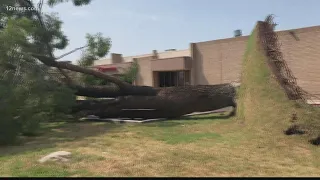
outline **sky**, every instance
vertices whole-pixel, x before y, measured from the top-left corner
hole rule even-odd
[[[159,52],[169,49],[185,49],[189,48],[189,43],[213,40],[233,37],[235,29],[241,29],[244,35],[249,35],[253,29],[257,20],[264,20],[268,14],[274,14],[278,25],[276,30],[292,29],[320,25],[320,0],[212,0],[93,0],[88,6],[76,7],[70,2],[60,4],[52,8],[46,6],[42,7],[44,12],[57,12],[59,17],[63,22],[62,29],[69,40],[69,44],[67,48],[62,51],[56,51],[54,55],[58,56],[86,44],[85,37],[86,33],[96,33],[100,32],[106,37],[110,37],[112,41],[112,46],[109,53],[106,57],[111,53],[120,53],[124,56],[129,56],[143,54],[148,54],[155,50]],[[70,60],[74,62],[81,57],[81,50],[62,59],[63,60]]]

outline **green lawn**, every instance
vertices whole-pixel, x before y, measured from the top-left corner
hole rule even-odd
[[[259,134],[259,129],[251,131],[237,119],[216,115],[206,115],[191,119],[176,120],[139,124],[97,123],[84,123],[46,124],[43,136],[26,138],[22,145],[0,148],[1,161],[0,168],[0,176],[133,176],[320,176],[320,169],[319,148],[305,143],[303,138],[286,136],[279,132],[275,137]],[[59,150],[70,151],[72,155],[70,161],[65,163],[59,162],[38,163],[37,160],[48,153]]]

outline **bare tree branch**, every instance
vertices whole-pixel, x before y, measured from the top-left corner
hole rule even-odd
[[[39,4],[38,2],[38,6],[40,13],[42,11],[43,1],[44,0],[40,0]]]
[[[31,55],[38,59],[46,65],[57,68],[64,69],[72,71],[86,74],[94,76],[111,82],[115,84],[120,88],[124,90],[131,86],[131,84],[126,83],[115,77],[107,75],[103,73],[92,69],[86,68],[72,64],[64,62],[58,62],[51,59],[51,57],[49,57],[42,55],[37,54],[33,54]]]
[[[75,49],[71,51],[60,56],[55,59],[56,60],[58,60],[66,56],[75,52],[84,48],[88,47],[90,45],[85,45],[87,46],[83,46]]]

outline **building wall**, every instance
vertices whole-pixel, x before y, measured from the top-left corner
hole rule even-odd
[[[300,87],[306,91],[312,94],[316,94],[320,95],[320,25],[315,27],[303,28],[302,29],[292,30],[298,38],[297,41],[292,34],[288,31],[284,31],[278,33],[281,44],[281,49],[283,56],[287,63],[293,74],[297,78],[297,82]]]
[[[121,62],[125,63],[130,62],[132,62],[134,58],[138,58],[149,57],[153,55],[151,54],[143,54],[145,55],[130,56],[124,57],[120,57],[122,58]],[[112,62],[112,58],[104,58],[102,59],[96,60],[94,63],[94,65],[100,65],[113,64]],[[117,61],[120,62],[120,60]],[[112,55],[110,56],[112,57]]]
[[[140,58],[149,57],[153,55],[151,54],[142,54],[144,55],[131,56],[123,57],[123,61],[126,62],[132,62],[134,58]]]
[[[156,59],[154,58],[152,53],[150,54],[140,55],[136,56],[124,57],[123,56],[124,62],[132,62],[134,58],[135,59],[137,60],[139,66],[139,70],[135,81],[135,85],[148,86],[154,86],[154,84],[157,84],[157,79],[152,76],[157,76],[157,73],[153,73],[151,65],[153,59],[154,61],[160,60],[158,61],[168,58],[173,58],[174,61],[175,59],[174,57],[186,56],[190,56],[190,51],[191,50],[187,49],[185,50],[169,51],[157,53],[157,57]],[[98,64],[100,63],[99,61]]]
[[[194,68],[192,74],[192,84],[199,84],[203,85],[208,84],[217,84],[231,82],[240,80],[241,66],[242,61],[245,50],[248,37],[244,36],[242,37],[232,38],[220,40],[211,41],[195,43],[192,45],[192,51],[193,64],[192,68]]]
[[[191,56],[193,57],[192,84],[213,84],[226,83],[240,80],[241,70],[241,66],[246,47],[248,36],[204,42],[195,43],[191,44]],[[297,82],[300,87],[312,94],[320,95],[320,26],[313,27],[310,27],[298,29],[281,31],[278,31],[279,39],[281,45],[281,50],[286,61],[293,74],[297,78]],[[293,31],[299,39],[297,40],[291,35],[290,31]]]
[[[175,71],[186,70],[190,70],[191,66],[191,58],[189,57],[175,57],[175,58],[157,59],[152,60],[151,67],[152,71]]]
[[[168,51],[156,53],[158,54],[158,58],[160,59],[173,58],[177,57],[190,56],[190,50],[188,49],[183,50],[169,51]]]
[[[175,51],[169,51],[157,53],[157,58],[161,59],[185,56],[191,56],[192,67],[191,70],[191,84],[215,84],[232,82],[236,81],[240,82],[241,66],[247,43],[248,37],[248,36],[194,43],[190,43],[190,49]],[[298,85],[311,94],[320,94],[320,26],[316,26],[314,27],[310,27],[292,30],[281,31],[277,32],[279,36],[280,43],[282,43],[281,50],[288,65],[297,79]],[[141,85],[154,86],[154,79],[151,67],[151,60],[154,58],[152,53],[143,55],[127,57],[123,57],[123,62],[130,62],[133,58],[137,58],[140,69],[136,82],[136,85]],[[95,62],[96,65],[105,64],[111,60],[104,59]],[[296,40],[290,33],[290,31],[294,31],[299,40]]]
[[[135,82],[136,85],[153,86],[153,79],[151,67],[151,61],[153,58],[154,57],[151,56],[147,57],[137,58],[137,62],[139,66],[139,70]]]
[[[101,65],[111,64],[112,63],[111,59],[107,58],[102,58],[104,59],[101,59],[94,61],[94,65],[96,66]]]

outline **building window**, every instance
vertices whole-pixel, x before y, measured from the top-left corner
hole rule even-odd
[[[190,83],[190,71],[169,71],[165,72],[158,72],[158,78],[159,87],[167,87],[178,86],[182,86],[189,85]]]

